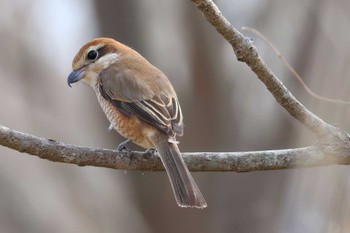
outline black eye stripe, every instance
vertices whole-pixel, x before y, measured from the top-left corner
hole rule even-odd
[[[116,49],[113,47],[109,45],[104,45],[106,46],[103,46],[97,50],[98,52],[98,57],[101,57],[107,54],[116,52]]]
[[[101,57],[105,55],[109,52],[108,46],[104,46],[98,49],[99,55]]]
[[[86,60],[94,61],[102,57],[107,54],[111,53],[116,52],[116,49],[111,46],[107,45],[105,45],[95,50],[90,50],[87,54],[86,58],[88,59]]]

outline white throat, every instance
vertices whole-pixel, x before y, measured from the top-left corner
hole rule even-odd
[[[116,62],[117,62],[119,55],[120,54],[114,53],[109,53],[100,58],[94,63],[89,66],[92,66],[88,68],[86,72],[87,72],[83,80],[86,83],[92,87],[95,87],[97,84],[98,79],[100,72],[104,70]]]

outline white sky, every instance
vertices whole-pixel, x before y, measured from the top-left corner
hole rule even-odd
[[[38,47],[43,54],[43,56],[52,59],[54,53],[56,67],[58,68],[57,72],[67,72],[71,68],[70,64],[75,54],[82,44],[91,39],[97,34],[97,28],[95,13],[93,9],[93,3],[88,0],[71,0],[49,1],[32,1],[28,0],[22,2],[31,2],[31,25],[35,25],[35,33],[29,35],[30,40],[34,47]],[[38,40],[42,43],[37,44]],[[67,68],[67,62],[69,65]]]

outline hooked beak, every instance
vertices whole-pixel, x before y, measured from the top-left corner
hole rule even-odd
[[[86,67],[82,67],[84,68],[74,70],[70,73],[67,79],[67,84],[68,82],[69,87],[71,87],[71,84],[77,82],[83,78],[85,74]]]

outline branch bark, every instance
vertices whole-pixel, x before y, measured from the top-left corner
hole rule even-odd
[[[14,149],[20,152],[31,154],[50,161],[75,164],[79,166],[89,166],[104,167],[116,169],[127,170],[158,171],[165,170],[159,158],[148,153],[142,152],[134,152],[128,153],[91,147],[84,147],[67,144],[50,139],[46,139],[16,131],[0,125],[0,141],[1,145]],[[261,170],[272,170],[302,167],[310,167],[337,164],[350,164],[350,156],[336,156],[323,153],[316,145],[308,147],[293,149],[245,152],[205,152],[183,153],[184,159],[191,171],[204,172],[212,171],[231,172],[247,172]]]
[[[301,167],[310,167],[337,164],[350,165],[350,137],[348,133],[327,123],[313,113],[298,101],[269,68],[258,54],[257,50],[249,38],[245,37],[225,19],[215,4],[210,0],[191,0],[202,13],[208,22],[212,24],[215,28],[232,46],[238,60],[246,63],[263,83],[281,106],[291,115],[306,127],[317,135],[318,141],[310,147],[281,150],[242,152],[208,152],[182,153],[185,161],[191,171],[226,171],[245,172],[261,170],[271,170]],[[160,159],[148,153],[140,152],[122,153],[111,150],[88,147],[84,147],[67,144],[50,139],[41,138],[16,131],[0,125],[0,144],[21,152],[31,154],[50,161],[75,164],[82,166],[88,165],[93,166],[127,170],[159,171],[164,169]]]
[[[268,67],[261,57],[260,57],[256,48],[252,43],[251,39],[244,36],[226,20],[213,1],[209,0],[192,0],[203,15],[210,24],[231,44],[238,60],[246,63],[257,76],[262,81],[269,91],[275,98],[278,103],[283,107],[294,117],[309,129],[318,135],[323,135],[329,133],[329,125],[310,111],[298,101],[276,76]]]

